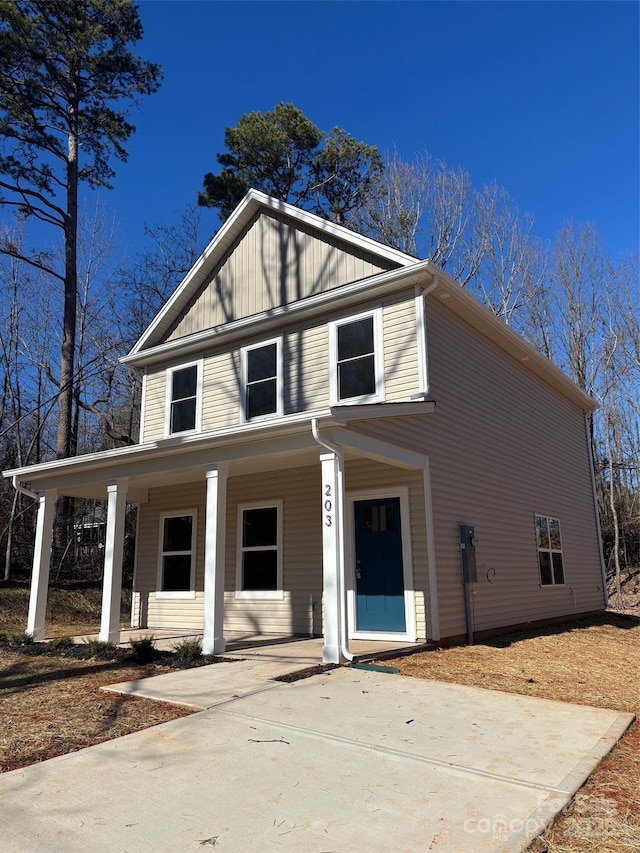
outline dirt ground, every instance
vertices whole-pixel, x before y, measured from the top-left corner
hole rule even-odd
[[[0,649],[0,773],[70,752],[186,715],[191,712],[187,708],[135,697],[124,697],[99,690],[102,685],[137,679],[169,670],[161,666],[151,665],[143,666],[98,659],[79,660],[66,657],[44,657],[13,650]]]
[[[608,612],[599,617],[548,629],[510,634],[488,643],[422,653],[384,662],[398,667],[404,675],[444,681],[630,712],[640,717],[640,618]],[[637,718],[624,737],[597,769],[549,831],[528,849],[533,853],[600,853],[605,850],[617,853],[636,853],[640,848],[640,723]]]

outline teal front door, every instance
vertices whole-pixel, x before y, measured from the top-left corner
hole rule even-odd
[[[358,631],[393,632],[406,632],[400,498],[393,497],[354,501],[356,600],[356,626]]]

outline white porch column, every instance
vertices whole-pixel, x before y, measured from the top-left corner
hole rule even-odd
[[[127,479],[108,485],[107,489],[108,497],[103,586],[101,625],[99,636],[99,641],[118,643],[120,638],[120,612],[122,577],[122,568],[127,488]]]
[[[341,507],[338,457],[333,453],[320,454],[322,483],[323,608],[323,663],[341,663],[340,623],[341,619],[340,560],[341,550],[341,537],[340,533],[342,508]]]
[[[224,588],[228,466],[224,462],[215,469],[206,472],[205,566],[204,571],[204,619],[202,649],[204,654],[221,654],[225,651],[224,628]]]
[[[55,490],[48,490],[39,496],[39,500],[30,595],[26,632],[32,636],[34,640],[43,640],[45,635],[45,618],[48,590],[53,526],[57,493]]]

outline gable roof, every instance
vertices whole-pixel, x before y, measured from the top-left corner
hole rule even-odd
[[[249,190],[240,204],[220,229],[173,294],[128,355],[122,358],[122,362],[141,366],[193,355],[212,343],[227,345],[258,329],[264,333],[292,320],[319,316],[333,306],[357,305],[364,298],[377,298],[410,287],[418,288],[435,299],[485,336],[585,412],[593,412],[597,407],[596,402],[550,360],[507,325],[473,295],[431,261],[418,259],[255,190]],[[371,276],[311,295],[297,301],[242,317],[175,339],[163,339],[212,273],[261,211],[277,212],[301,227],[312,229],[318,236],[338,240],[357,251],[379,258],[382,266],[392,267]]]
[[[379,259],[381,268],[403,267],[418,263],[417,259],[404,253],[308,212],[273,198],[259,191],[251,189],[216,234],[171,296],[126,357],[124,361],[136,361],[135,357],[151,347],[157,346],[172,329],[212,274],[234,247],[261,212],[268,212],[289,220],[293,227],[312,231],[324,240],[336,240],[348,249]]]

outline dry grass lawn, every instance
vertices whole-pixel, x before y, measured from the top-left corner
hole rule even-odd
[[[608,612],[600,617],[550,629],[515,633],[485,644],[432,651],[397,659],[391,662],[406,675],[522,694],[630,712],[640,718],[640,618]],[[597,769],[549,831],[528,849],[533,853],[599,853],[604,850],[619,853],[637,853],[640,849],[640,722],[637,718],[624,737]]]
[[[0,650],[0,773],[70,752],[186,715],[191,712],[186,708],[136,697],[126,697],[101,691],[99,687],[116,682],[136,679],[168,670],[152,666],[133,666],[106,660],[78,660],[60,657],[40,657],[12,651]]]
[[[482,644],[416,654],[393,661],[403,674],[631,712],[640,718],[640,618],[609,612],[598,618],[543,630],[516,633]],[[0,649],[0,771],[6,771],[145,728],[189,713],[188,709],[138,698],[117,696],[99,691],[101,685],[163,672],[159,665],[143,667],[109,661],[38,657]],[[529,848],[530,853],[638,853],[640,849],[640,723],[637,719],[627,733],[602,763],[549,831]],[[50,637],[96,631],[100,590],[51,590],[47,622]],[[0,631],[10,633],[24,630],[28,594],[26,589],[0,588]]]

